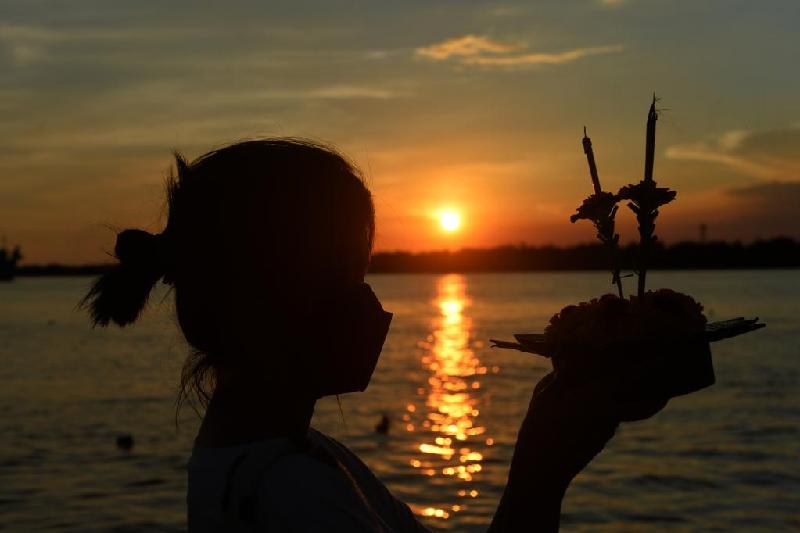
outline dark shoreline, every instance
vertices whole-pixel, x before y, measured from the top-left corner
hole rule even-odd
[[[380,252],[373,254],[369,273],[451,273],[565,271],[609,271],[610,260],[607,250],[595,243],[568,247],[519,245],[480,249],[463,249],[458,251],[404,252]],[[734,270],[757,269],[789,269],[800,268],[800,242],[787,238],[777,238],[745,244],[734,242],[682,242],[667,246],[659,245],[654,248],[650,262],[650,270]],[[88,276],[101,274],[112,265],[73,265],[47,264],[19,266],[16,272],[16,276]],[[637,247],[629,244],[621,249],[622,270],[631,271],[636,267]]]

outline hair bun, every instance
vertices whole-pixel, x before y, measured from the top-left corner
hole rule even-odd
[[[158,268],[161,264],[158,236],[142,230],[134,229],[126,229],[118,234],[115,246],[115,255],[123,265],[128,266],[137,267]]]
[[[155,283],[166,274],[163,247],[163,234],[155,235],[142,230],[128,229],[118,233],[114,252],[120,264],[110,268],[96,280],[79,305],[90,308],[93,324],[105,326],[112,322],[122,326],[134,322],[143,310]]]

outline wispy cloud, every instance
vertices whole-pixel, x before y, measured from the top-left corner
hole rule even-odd
[[[0,29],[0,44],[7,48],[14,65],[25,65],[38,62],[47,57],[47,46],[62,39],[59,33],[48,29],[30,26],[22,26],[1,24]]]
[[[784,129],[761,131],[739,129],[731,130],[695,143],[668,146],[665,155],[671,159],[701,161],[723,165],[736,172],[763,179],[783,179],[800,177],[800,137],[800,127],[794,126]]]
[[[555,53],[533,53],[514,55],[488,57],[486,56],[477,56],[466,58],[463,63],[472,65],[491,66],[543,65],[555,65],[567,63],[592,55],[615,53],[621,52],[624,48],[620,45],[610,45],[606,46],[577,48]]]
[[[343,85],[335,85],[306,91],[301,95],[308,98],[331,99],[374,99],[381,100],[395,98],[407,95],[408,94],[400,91],[387,89],[370,87]]]
[[[434,60],[444,60],[454,57],[469,58],[479,56],[486,53],[493,54],[499,54],[513,52],[522,48],[518,45],[501,42],[484,37],[471,35],[472,34],[450,39],[424,47],[417,48],[417,54]]]
[[[621,52],[625,48],[620,44],[591,47],[584,47],[565,50],[557,52],[528,52],[525,45],[504,42],[470,34],[450,39],[424,47],[416,48],[417,55],[436,61],[444,61],[452,59],[463,65],[494,67],[509,67],[543,65],[556,65],[568,63],[588,56]]]
[[[48,160],[56,156],[66,157],[79,151],[94,153],[137,150],[160,150],[175,143],[176,136],[186,131],[192,131],[191,143],[212,144],[223,138],[234,138],[246,131],[254,136],[262,135],[258,131],[272,132],[282,115],[275,108],[291,108],[298,101],[318,102],[367,100],[380,101],[413,96],[412,85],[397,82],[390,88],[366,85],[327,85],[303,88],[288,88],[220,92],[213,94],[190,91],[180,84],[162,83],[140,84],[123,90],[97,95],[91,104],[84,105],[85,123],[71,124],[71,134],[65,137],[60,128],[55,127],[42,131],[30,128],[15,132],[0,148],[0,170],[7,171],[10,165]],[[118,119],[125,116],[121,111],[137,103],[164,109],[178,105],[194,112],[175,115],[140,117],[136,119],[100,121],[96,118],[112,114]],[[226,115],[209,114],[207,108],[230,109],[230,105],[245,102],[245,111],[235,111]]]
[[[759,164],[749,160],[747,158],[709,148],[701,143],[690,145],[677,145],[669,147],[666,151],[666,156],[673,159],[698,161],[722,164],[732,169],[754,177],[765,178],[771,178],[775,177],[775,170],[772,166]]]
[[[175,27],[155,27],[151,26],[135,27],[77,27],[59,28],[44,26],[12,24],[0,24],[0,49],[6,49],[13,63],[19,67],[53,59],[51,52],[59,45],[66,43],[103,43],[107,42],[118,43],[127,41],[132,43],[154,41],[165,42],[176,41],[190,37],[204,36],[208,33],[199,28]]]

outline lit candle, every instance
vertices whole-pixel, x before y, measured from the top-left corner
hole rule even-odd
[[[644,181],[653,181],[654,151],[655,153],[655,139],[656,123],[658,116],[655,108],[656,98],[655,93],[649,110],[647,122],[646,141],[646,154],[644,176]]]
[[[601,192],[601,187],[593,152],[591,141],[586,132],[586,127],[584,127],[583,148],[586,155],[589,166],[591,178],[593,183],[595,193],[598,194]]]

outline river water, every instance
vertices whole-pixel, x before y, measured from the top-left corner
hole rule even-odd
[[[180,531],[185,529],[186,463],[198,421],[190,409],[181,412],[176,426],[174,403],[179,366],[188,349],[176,330],[170,297],[160,288],[142,322],[133,327],[92,330],[75,305],[91,281],[87,278],[22,278],[0,286],[0,529],[12,531]],[[461,275],[373,275],[369,280],[387,310],[395,312],[392,328],[371,385],[366,393],[341,396],[341,410],[333,397],[319,402],[313,424],[351,447],[432,530],[485,531],[504,485],[515,436],[535,382],[548,371],[549,362],[532,355],[488,348],[488,338],[510,339],[513,332],[538,332],[561,306],[610,291],[605,273],[518,273]],[[800,529],[800,271],[652,272],[649,283],[690,293],[705,305],[709,320],[758,315],[769,325],[765,330],[713,344],[717,383],[711,388],[674,400],[651,420],[623,425],[605,451],[574,481],[564,502],[563,531],[779,531]],[[116,436],[128,433],[136,439],[132,452],[117,449]],[[392,423],[388,435],[376,434],[374,427],[385,413]]]

